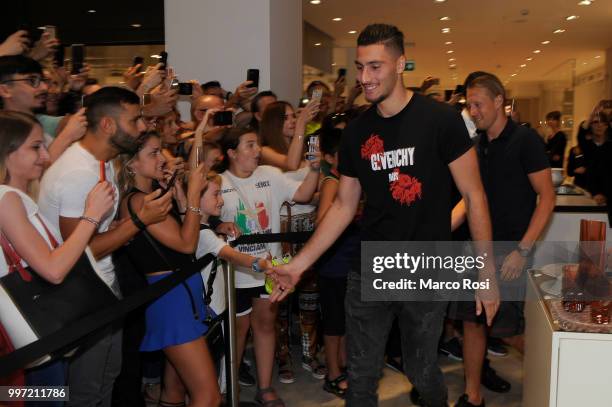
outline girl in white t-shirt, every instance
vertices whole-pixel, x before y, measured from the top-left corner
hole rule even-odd
[[[5,239],[7,250],[0,251],[0,277],[10,272],[22,272],[26,267],[35,272],[48,281],[55,284],[60,284],[83,253],[103,216],[113,207],[115,197],[111,185],[107,182],[98,183],[88,195],[83,216],[73,233],[60,245],[55,244],[60,233],[50,230],[50,223],[45,221],[39,214],[38,207],[28,194],[32,183],[39,180],[49,161],[49,154],[46,148],[41,125],[33,116],[23,113],[7,111],[0,111],[0,239]],[[0,355],[5,354],[11,345],[0,340]],[[9,265],[11,261],[7,258],[9,254],[21,258],[21,262]],[[4,329],[0,323],[0,330]]]
[[[220,217],[223,222],[234,222],[240,229],[243,234],[266,233],[280,233],[280,208],[284,201],[309,202],[318,186],[319,158],[311,161],[311,170],[302,183],[296,182],[285,175],[277,168],[258,165],[261,153],[257,135],[250,130],[233,128],[224,133],[221,140],[224,157],[223,165],[226,170],[222,173],[223,185],[221,192],[224,202]],[[278,306],[270,303],[265,288],[265,274],[256,271],[258,264],[254,263],[251,267],[237,267],[235,277],[237,297],[237,328],[238,350],[237,360],[241,359],[248,330],[252,328],[253,332],[259,389],[255,399],[262,404],[278,399],[277,406],[284,405],[270,386],[271,382],[275,347],[275,322]],[[270,244],[260,244],[238,245],[237,250],[255,257],[263,258],[282,255],[279,242]]]

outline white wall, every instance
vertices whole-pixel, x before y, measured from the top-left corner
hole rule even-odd
[[[272,89],[281,100],[287,100],[296,107],[302,93],[302,25],[302,5],[300,1],[270,0],[270,66],[270,88],[260,86],[260,90]]]

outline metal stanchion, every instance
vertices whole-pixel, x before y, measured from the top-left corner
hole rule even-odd
[[[225,280],[225,290],[227,305],[227,317],[224,324],[226,351],[225,361],[226,371],[227,406],[240,407],[257,406],[253,403],[243,402],[239,402],[238,368],[240,361],[237,357],[236,320],[236,300],[234,276],[234,269],[232,265],[226,261],[222,261],[222,267]]]

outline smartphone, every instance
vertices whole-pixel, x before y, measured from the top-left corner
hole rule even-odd
[[[170,82],[169,88],[172,90],[178,90],[179,88],[179,80],[175,77],[173,77]]]
[[[317,87],[313,89],[312,94],[311,101],[315,101],[320,102],[323,94],[323,90],[321,87]]]
[[[453,92],[453,90],[451,89],[447,89],[445,90],[444,91],[444,99],[445,101],[449,101],[451,99]]]
[[[178,83],[178,94],[181,95],[192,95],[193,91],[193,84],[190,82],[182,82]]]
[[[259,69],[248,69],[247,72],[247,76],[246,80],[248,81],[252,81],[253,82],[246,87],[252,88],[255,87],[255,88],[259,87]]]
[[[64,65],[65,53],[65,49],[63,45],[59,44],[54,54],[54,65],[58,67],[63,67]]]
[[[44,32],[48,34],[50,39],[54,39],[57,38],[57,34],[56,27],[52,25],[46,25],[44,31]]]
[[[319,150],[319,136],[315,135],[313,135],[308,138],[308,142],[307,144],[308,148],[306,156],[306,159],[310,161],[315,159],[316,154]]]
[[[141,56],[135,56],[133,60],[133,62],[132,66],[141,65],[144,63],[144,58]]]
[[[151,94],[149,93],[145,93],[142,95],[141,102],[142,106],[147,105],[151,103]]]
[[[457,85],[454,91],[455,94],[461,94],[465,95],[465,89],[464,85]]]
[[[71,46],[72,54],[72,67],[71,74],[79,74],[84,65],[85,51],[85,46],[82,44],[74,44]]]
[[[159,63],[162,64],[159,69],[160,70],[165,70],[167,66],[168,54],[166,51],[162,51],[160,54],[161,58],[159,59]]]
[[[175,171],[172,176],[168,182],[166,187],[161,187],[162,191],[162,192],[159,197],[161,197],[171,190],[174,186],[177,180],[178,172],[179,171]]]
[[[345,77],[346,77],[347,71],[345,68],[341,68],[339,69],[338,70],[338,78]]]
[[[221,126],[232,125],[233,123],[233,115],[232,111],[219,111],[214,114],[213,119],[213,125],[217,126]]]

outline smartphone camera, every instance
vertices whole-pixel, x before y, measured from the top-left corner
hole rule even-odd
[[[219,111],[214,114],[213,119],[213,124],[216,126],[225,126],[232,125],[233,123],[233,115],[231,111]]]
[[[193,89],[193,84],[190,82],[182,82],[178,83],[178,94],[181,95],[192,95]]]
[[[259,69],[248,69],[247,72],[247,81],[251,81],[252,83],[250,84],[246,86],[250,88],[255,88],[259,87]]]

